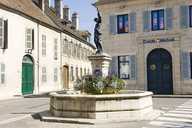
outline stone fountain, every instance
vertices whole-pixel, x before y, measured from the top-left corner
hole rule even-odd
[[[50,95],[50,112],[53,117],[56,117],[56,121],[60,120],[60,121],[64,122],[81,123],[87,123],[94,124],[100,122],[108,122],[121,121],[148,120],[152,119],[154,114],[152,99],[152,92],[138,91],[129,91],[125,90],[127,91],[122,91],[118,94],[98,95],[76,94],[52,93]],[[88,57],[92,64],[93,75],[97,77],[101,76],[104,77],[108,76],[108,72],[110,63],[112,59],[108,54],[104,53],[101,43],[101,34],[100,30],[101,22],[101,16],[98,10],[98,18],[95,18],[96,23],[94,31],[94,36],[95,34],[94,40],[97,50],[95,54]],[[41,119],[43,119],[46,121],[51,118],[45,117]]]

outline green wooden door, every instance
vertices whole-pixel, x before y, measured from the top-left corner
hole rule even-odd
[[[24,95],[29,94],[33,94],[34,87],[34,83],[33,70],[33,65],[32,61],[28,61],[27,63],[26,61],[22,63],[22,94]]]

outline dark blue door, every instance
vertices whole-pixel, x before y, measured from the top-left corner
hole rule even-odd
[[[173,92],[173,88],[172,71],[172,58],[170,54],[167,50],[163,49],[155,49],[148,55],[147,62],[147,72],[148,86],[148,90],[154,92],[154,94],[172,94]]]

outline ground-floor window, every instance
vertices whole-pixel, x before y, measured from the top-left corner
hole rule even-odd
[[[130,70],[131,66],[130,61],[130,56],[119,56],[118,59],[119,67],[118,65],[119,71],[119,77],[122,79],[130,79],[131,75],[131,71]]]
[[[72,66],[71,68],[70,75],[71,81],[74,81],[74,72],[73,74],[74,70]]]
[[[56,68],[54,68],[54,82],[57,82],[58,80],[58,69]]]
[[[42,82],[47,82],[47,74],[46,67],[42,67]]]
[[[191,72],[190,77],[192,80],[192,52],[190,52],[190,68]]]
[[[1,73],[0,71],[1,74],[0,75],[0,82],[1,84],[5,84],[5,64],[1,64],[0,67],[1,71],[0,69]]]

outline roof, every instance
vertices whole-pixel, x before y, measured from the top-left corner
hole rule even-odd
[[[31,0],[0,0],[0,8],[2,8],[6,9],[6,8],[15,13],[18,13],[22,15],[28,16],[34,20],[42,22],[46,24],[50,25],[50,26],[58,29],[58,26],[54,24],[54,22],[39,9]]]
[[[52,14],[49,15],[49,13],[47,14],[43,13],[41,9],[32,2],[32,0],[0,0],[0,8],[14,13],[20,15],[43,25],[47,27],[49,27],[53,29],[58,31],[62,31],[71,35],[75,38],[76,38],[86,44],[92,47],[93,48],[95,48],[92,44],[85,41],[81,36],[81,35],[74,31],[69,28],[68,28],[62,24],[61,23],[61,19],[53,15],[54,16],[51,16]]]
[[[57,17],[55,11],[53,9],[49,8],[47,10],[46,8],[46,13],[52,20],[52,22],[53,20],[55,24],[58,25],[59,28],[64,32],[70,34],[76,38],[78,38],[78,40],[80,40],[84,43],[92,47],[92,48],[96,48],[90,43],[86,41],[88,40],[84,40],[86,39],[82,36],[82,32],[80,31],[78,31],[74,29],[72,29],[70,25],[64,23],[68,22],[64,19],[60,19],[58,16]]]

